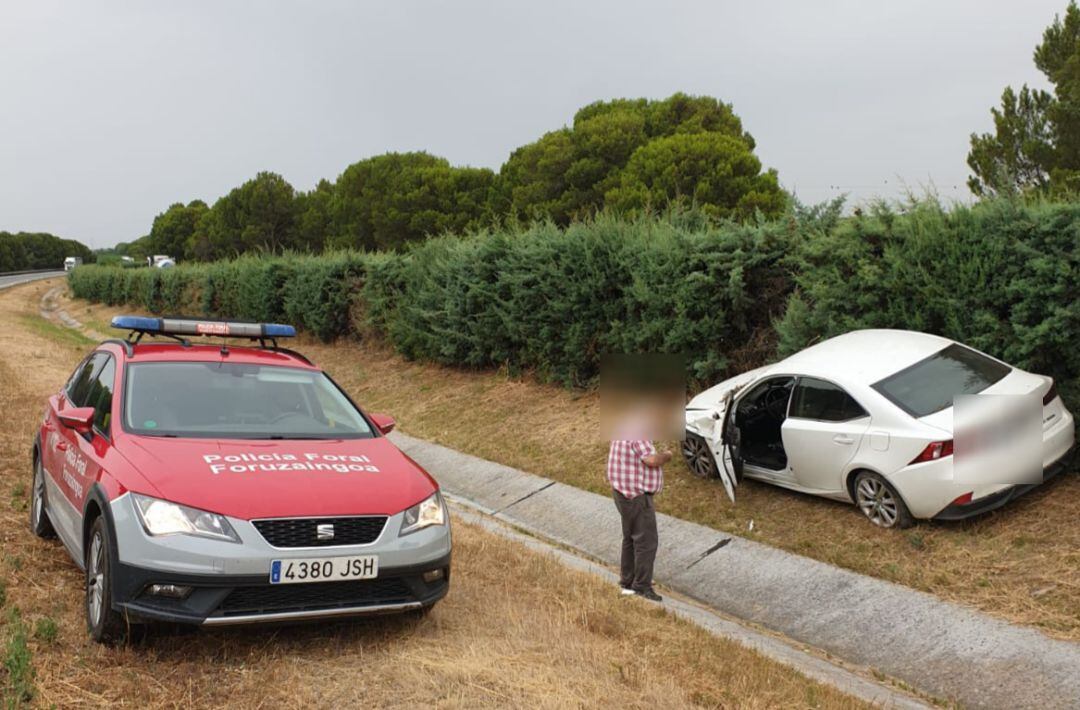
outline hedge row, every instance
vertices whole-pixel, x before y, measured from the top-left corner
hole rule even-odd
[[[367,257],[357,253],[345,252],[326,256],[242,257],[236,260],[187,265],[166,269],[126,269],[104,266],[81,266],[68,275],[75,296],[112,305],[132,305],[155,313],[170,314],[188,314],[237,319],[293,323],[326,341],[348,332],[350,303]]]
[[[880,207],[857,217],[802,213],[755,225],[711,224],[685,219],[596,220],[563,228],[540,224],[526,229],[431,239],[401,254],[343,252],[321,256],[252,257],[164,270],[80,267],[69,277],[76,296],[113,304],[129,303],[156,312],[194,312],[212,316],[293,322],[326,340],[345,335],[384,337],[407,357],[469,367],[503,366],[574,386],[594,378],[599,357],[604,352],[685,352],[692,379],[700,385],[800,348],[813,341],[857,327],[896,327],[936,332],[971,344],[1025,368],[1053,375],[1068,395],[1080,395],[1080,304],[1078,300],[1080,205],[991,202],[949,209],[927,202],[900,210]]]

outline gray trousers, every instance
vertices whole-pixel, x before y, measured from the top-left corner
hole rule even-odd
[[[653,494],[641,494],[631,499],[613,489],[614,500],[621,517],[622,529],[621,570],[620,580],[621,586],[638,591],[651,590],[654,564],[658,545],[658,538]]]

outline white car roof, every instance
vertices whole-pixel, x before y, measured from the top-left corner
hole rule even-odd
[[[880,329],[869,329],[850,332],[819,343],[797,353],[771,367],[770,370],[820,377],[841,383],[870,385],[924,359],[950,345],[954,342],[943,337],[912,331]]]

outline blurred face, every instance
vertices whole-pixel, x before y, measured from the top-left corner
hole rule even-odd
[[[682,438],[685,430],[683,416],[686,401],[685,360],[680,356],[646,354],[648,355],[608,355],[601,361],[600,396],[601,433],[605,441],[624,439],[670,440]]]

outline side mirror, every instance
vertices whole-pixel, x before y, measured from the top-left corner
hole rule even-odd
[[[382,434],[388,434],[395,428],[396,422],[394,418],[386,414],[372,413],[368,415]]]
[[[95,409],[92,407],[79,407],[77,408],[68,408],[60,410],[57,414],[59,421],[65,426],[79,433],[83,434],[90,433],[95,415]]]

